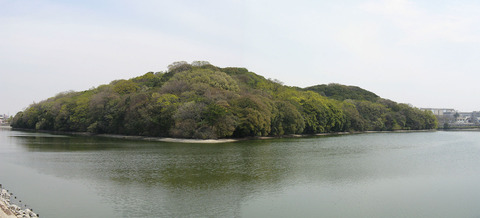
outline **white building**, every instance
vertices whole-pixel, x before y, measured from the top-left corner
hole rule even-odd
[[[478,123],[480,118],[478,112],[474,112],[457,112],[455,116],[456,117],[455,122],[455,123],[462,124],[471,124]]]
[[[457,123],[461,124],[465,124],[469,122],[470,117],[464,116],[458,116],[455,121]]]

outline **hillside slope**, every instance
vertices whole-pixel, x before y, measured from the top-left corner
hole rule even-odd
[[[310,90],[318,93],[324,96],[337,100],[342,101],[347,99],[358,100],[377,101],[380,97],[374,93],[355,86],[349,86],[338,84],[333,83],[326,85],[325,84],[313,86],[305,88],[305,90]]]
[[[264,136],[277,136],[289,134],[311,134],[329,132],[377,130],[424,129],[436,128],[437,122],[433,114],[402,104],[381,98],[372,93],[362,89],[350,88],[340,85],[317,86],[304,89],[285,86],[251,72],[244,68],[220,68],[205,62],[175,62],[169,66],[168,72],[149,73],[127,80],[116,80],[107,85],[80,92],[66,92],[38,103],[32,104],[24,111],[17,113],[12,122],[12,127],[42,130],[65,131],[186,138],[218,138]]]

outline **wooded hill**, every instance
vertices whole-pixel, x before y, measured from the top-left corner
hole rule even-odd
[[[80,92],[66,92],[38,103],[34,103],[22,112],[17,113],[12,122],[11,127],[41,130],[85,132],[96,133],[204,139],[211,138],[247,137],[256,136],[278,136],[290,134],[310,134],[332,132],[379,130],[409,130],[432,129],[437,127],[437,120],[431,112],[425,112],[405,104],[401,104],[379,97],[373,93],[357,87],[336,84],[322,85],[305,88],[291,87],[283,85],[278,81],[267,79],[244,68],[219,68],[208,63],[199,61],[189,64],[185,62],[176,62],[170,65],[167,72],[152,72],[127,80],[116,80],[107,85]]]

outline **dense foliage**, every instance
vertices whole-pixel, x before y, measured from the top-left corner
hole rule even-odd
[[[332,84],[325,85],[325,84],[313,86],[305,88],[307,90],[311,90],[316,92],[324,96],[337,100],[342,101],[347,99],[358,100],[375,101],[381,98],[374,93],[360,88],[355,86],[347,86],[339,84],[332,83]]]
[[[243,68],[219,68],[206,62],[176,62],[169,66],[168,72],[150,72],[138,77],[127,80],[119,80],[82,92],[66,92],[38,103],[33,104],[15,116],[12,122],[14,128],[61,131],[69,131],[97,133],[206,139],[211,138],[264,136],[278,136],[290,134],[312,134],[330,132],[380,130],[425,129],[437,128],[437,120],[431,112],[425,112],[407,105],[380,98],[374,94],[356,87],[349,87],[336,84],[324,85],[303,89],[285,86],[276,81],[269,80]]]

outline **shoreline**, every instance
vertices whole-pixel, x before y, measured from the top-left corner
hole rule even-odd
[[[480,131],[480,128],[449,128],[447,129],[438,129],[441,131]]]
[[[9,193],[9,191],[3,188],[1,184],[0,185],[0,217],[3,218],[15,218],[19,217],[30,218],[37,218],[40,216],[39,215],[35,213],[34,214],[33,209],[28,209],[26,204],[25,207],[22,207],[21,201],[16,199],[18,197],[14,197],[12,193]],[[12,202],[18,202],[16,203],[20,205],[17,205]]]
[[[228,143],[244,141],[253,140],[266,140],[277,139],[300,138],[304,138],[322,136],[333,136],[350,135],[361,134],[384,133],[402,133],[425,132],[434,132],[439,130],[433,129],[429,130],[406,130],[384,131],[365,131],[343,132],[320,133],[314,134],[294,134],[278,136],[259,136],[253,137],[235,138],[213,139],[185,139],[181,138],[159,137],[137,136],[120,135],[112,134],[104,134],[80,133],[75,132],[71,134],[73,135],[94,136],[98,137],[115,138],[119,139],[136,140],[151,141],[164,142],[183,143],[202,144],[213,143],[211,144],[220,143]]]
[[[52,133],[50,134],[67,135],[88,136],[99,137],[121,139],[160,142],[186,143],[199,144],[209,144],[228,143],[251,140],[267,140],[271,139],[294,138],[303,138],[321,136],[332,136],[349,135],[360,134],[383,133],[398,133],[421,132],[433,132],[440,131],[436,129],[424,130],[405,130],[383,131],[365,131],[343,132],[322,133],[312,134],[294,134],[279,136],[259,136],[255,137],[235,138],[213,139],[187,139],[181,138],[161,137],[139,136],[122,135],[112,134],[96,134],[85,132],[66,132],[58,131],[38,130],[15,128],[8,127],[11,129],[16,130],[33,132]],[[476,130],[480,132],[480,129]],[[474,129],[469,131],[475,131]]]
[[[16,214],[15,216],[14,214],[3,201],[4,200],[0,200],[0,217],[3,218],[17,218]]]

